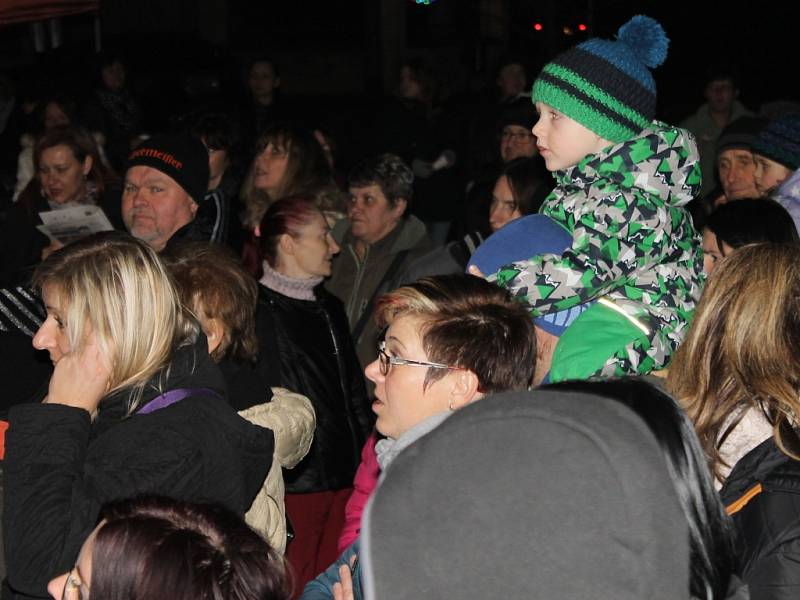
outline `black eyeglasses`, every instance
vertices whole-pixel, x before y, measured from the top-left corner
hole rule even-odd
[[[381,375],[387,376],[392,365],[402,365],[431,368],[440,369],[457,370],[461,370],[461,367],[452,366],[443,364],[424,361],[418,361],[390,356],[385,352],[385,341],[381,341],[378,345],[378,355]]]

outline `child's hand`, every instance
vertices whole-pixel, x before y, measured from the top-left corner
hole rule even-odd
[[[58,360],[49,384],[47,403],[61,404],[85,409],[92,415],[96,412],[99,402],[106,392],[110,375],[110,369],[105,358],[101,354],[93,335],[84,351],[79,355],[72,352],[68,353]]]
[[[478,267],[474,265],[470,265],[468,269],[468,273],[471,275],[482,278],[482,279],[486,279],[486,276],[480,271]]]

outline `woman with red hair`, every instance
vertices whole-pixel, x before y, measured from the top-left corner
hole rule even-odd
[[[322,287],[322,281],[331,273],[331,259],[339,250],[323,214],[312,199],[300,196],[289,196],[270,205],[256,230],[261,271],[257,315],[257,331],[259,339],[259,362],[270,385],[284,387],[304,395],[311,400],[317,419],[314,441],[306,458],[285,475],[287,516],[295,531],[295,538],[288,546],[286,555],[295,573],[295,590],[302,590],[305,583],[327,567],[338,555],[336,542],[344,520],[344,507],[349,496],[361,449],[371,428],[372,419],[364,382],[341,302]]]

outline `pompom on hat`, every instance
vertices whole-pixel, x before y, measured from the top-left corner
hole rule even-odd
[[[650,71],[666,60],[669,41],[663,28],[657,21],[647,16],[637,15],[619,28],[615,40],[591,39],[561,54],[545,66],[533,85],[531,100],[549,105],[605,139],[614,142],[621,142],[636,137],[656,116],[656,85]]]

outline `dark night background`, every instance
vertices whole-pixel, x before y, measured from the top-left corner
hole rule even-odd
[[[471,95],[492,84],[492,63],[505,51],[515,51],[527,59],[530,82],[544,62],[555,53],[592,35],[610,37],[632,14],[645,13],[660,20],[671,39],[668,61],[654,73],[659,87],[659,116],[666,121],[678,121],[702,103],[703,74],[708,65],[720,61],[735,65],[741,72],[741,100],[752,110],[771,100],[798,100],[798,89],[789,73],[794,64],[799,10],[788,3],[764,2],[723,3],[711,2],[638,2],[622,0],[437,0],[426,6],[410,0],[339,0],[335,2],[219,0],[101,0],[102,47],[123,49],[129,62],[131,81],[142,100],[153,128],[168,127],[168,120],[191,104],[212,97],[233,97],[242,91],[242,62],[259,52],[274,57],[280,67],[284,97],[327,120],[344,145],[356,143],[361,116],[393,89],[398,62],[410,56],[425,56],[436,66],[452,104],[466,106]],[[61,18],[63,44],[59,49],[36,53],[31,24],[0,26],[0,68],[33,86],[79,91],[91,89],[95,17],[89,14]],[[573,35],[564,35],[564,26],[573,29]],[[541,32],[532,27],[537,21],[543,25]],[[577,31],[581,22],[589,31]]]

